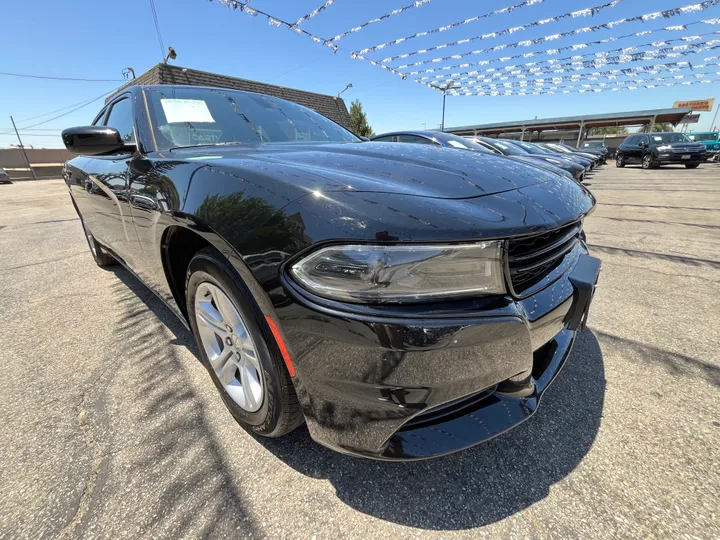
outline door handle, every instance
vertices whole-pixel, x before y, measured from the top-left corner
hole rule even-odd
[[[131,201],[133,205],[146,210],[153,211],[158,209],[158,206],[156,202],[153,198],[140,195],[131,195]]]

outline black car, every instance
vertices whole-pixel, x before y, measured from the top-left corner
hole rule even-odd
[[[564,144],[554,143],[535,143],[540,147],[548,150],[548,151],[557,153],[575,158],[579,157],[588,160],[592,163],[592,167],[594,168],[602,165],[603,161],[602,157],[600,155],[592,153],[582,152],[575,148]]]
[[[669,132],[662,132],[658,133],[645,133],[632,135],[626,138],[616,151],[616,166],[621,168],[628,164],[639,163],[645,169],[656,168],[663,164],[682,164],[689,169],[697,168],[700,164],[706,160],[707,154],[706,148],[703,144],[691,141],[688,137],[681,133]]]
[[[576,332],[584,325],[601,262],[588,255],[582,222],[595,205],[593,196],[575,181],[500,157],[476,152],[451,152],[431,145],[366,142],[314,111],[275,97],[217,88],[138,85],[116,94],[89,126],[66,129],[61,136],[68,149],[79,155],[67,163],[63,173],[94,259],[101,267],[118,261],[128,267],[193,330],[201,358],[229,410],[241,425],[257,435],[278,438],[305,422],[313,439],[340,452],[387,460],[420,459],[456,451],[494,437],[528,418],[569,354]]]
[[[581,165],[585,168],[586,172],[591,170],[594,166],[593,160],[586,158],[585,157],[548,148],[541,144],[529,142],[513,140],[502,140],[515,145],[523,149],[533,155],[549,156],[554,157],[557,159],[566,159],[577,164]]]
[[[587,153],[597,154],[603,157],[603,163],[607,163],[607,158],[610,157],[610,152],[606,146],[604,140],[592,140],[583,142],[579,150],[583,152],[589,152]]]
[[[388,133],[377,135],[370,138],[371,141],[388,142],[395,142],[421,144],[433,144],[440,147],[474,151],[502,155],[507,155],[491,145],[486,145],[475,139],[461,137],[453,134],[437,131],[428,130],[430,131],[408,131]],[[509,156],[513,160],[519,161],[543,168],[549,171],[572,178],[573,174],[548,162],[544,162],[540,160],[527,159]]]
[[[484,137],[472,137],[470,140],[484,146],[510,158],[516,160],[542,167],[549,168],[553,171],[557,169],[564,171],[576,180],[582,182],[585,176],[585,167],[571,160],[560,158],[545,154],[532,154],[514,144],[500,140]]]

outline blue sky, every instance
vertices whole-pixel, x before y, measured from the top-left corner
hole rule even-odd
[[[176,48],[178,65],[335,95],[350,82],[354,87],[342,95],[347,100],[360,99],[376,132],[404,129],[434,128],[440,123],[442,95],[423,86],[400,78],[360,60],[351,60],[349,52],[498,9],[521,0],[432,0],[428,4],[369,27],[338,42],[341,49],[337,53],[285,29],[274,28],[261,17],[254,18],[207,0],[155,0],[164,43]],[[0,72],[83,78],[122,79],[121,71],[131,65],[139,74],[162,60],[148,0],[126,0],[120,3],[91,0],[4,2],[3,31],[4,54],[0,56]],[[666,107],[679,100],[720,97],[720,84],[590,94],[496,97],[447,97],[446,126]],[[104,94],[122,82],[79,82],[26,79],[0,75],[0,148],[18,142],[9,134],[11,114],[22,129],[55,116],[27,119]],[[601,4],[605,0],[549,0],[435,35],[416,39],[371,55],[375,59],[482,34]],[[698,0],[627,0],[590,18],[567,19],[528,30],[448,50],[448,54],[528,39],[650,12],[688,5]],[[337,0],[329,9],[303,24],[303,28],[321,37],[330,37],[380,15],[409,4],[412,0]],[[720,16],[720,4],[704,11],[627,25],[552,42],[554,47]],[[25,145],[60,147],[59,129],[90,122],[102,104],[102,100],[56,120],[22,132]],[[251,5],[291,22],[322,4],[325,0],[252,0]],[[699,25],[685,32],[662,32],[581,51],[589,52],[720,30],[720,26]],[[704,113],[696,130],[709,129],[712,113]],[[693,62],[720,53],[719,49],[687,57]],[[523,51],[548,49],[546,43]],[[486,58],[506,56],[497,51]]]

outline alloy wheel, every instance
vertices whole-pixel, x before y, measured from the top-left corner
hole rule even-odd
[[[257,349],[242,317],[231,299],[217,286],[209,282],[201,282],[197,289],[195,297],[195,314],[200,340],[212,367],[220,382],[227,393],[239,407],[248,412],[255,412],[262,406],[264,394],[264,386],[261,367]]]
[[[650,155],[648,154],[649,155],[644,156],[643,160],[642,165],[644,169],[650,169],[652,165],[652,159]]]

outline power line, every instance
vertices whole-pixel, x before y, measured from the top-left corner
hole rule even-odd
[[[108,95],[116,91],[118,89],[113,89],[102,94],[98,96],[77,104],[78,106],[62,114],[53,117],[47,120],[42,121],[29,126],[25,126],[18,129],[23,130],[28,130],[44,124],[48,123],[72,113],[103,98]],[[3,132],[5,133],[0,133],[0,135],[5,135],[10,132]],[[45,116],[53,113],[47,113],[44,115],[39,116]]]
[[[56,134],[30,134],[20,132],[25,137],[49,137],[60,138],[60,133]]]
[[[154,0],[149,0],[150,5],[158,39],[159,44],[161,51],[161,57],[164,61],[166,52],[161,33],[156,10]]]
[[[66,77],[48,76],[35,75],[29,74],[24,74],[5,72],[0,72],[0,75],[19,77],[26,78],[40,79],[59,80],[70,81],[93,82],[122,82],[122,79],[101,79],[79,78]]]
[[[20,120],[21,122],[25,122],[33,120],[53,114],[64,111],[71,108],[84,103],[88,100],[83,100],[83,101],[71,104],[62,108],[45,113],[31,117]]]

